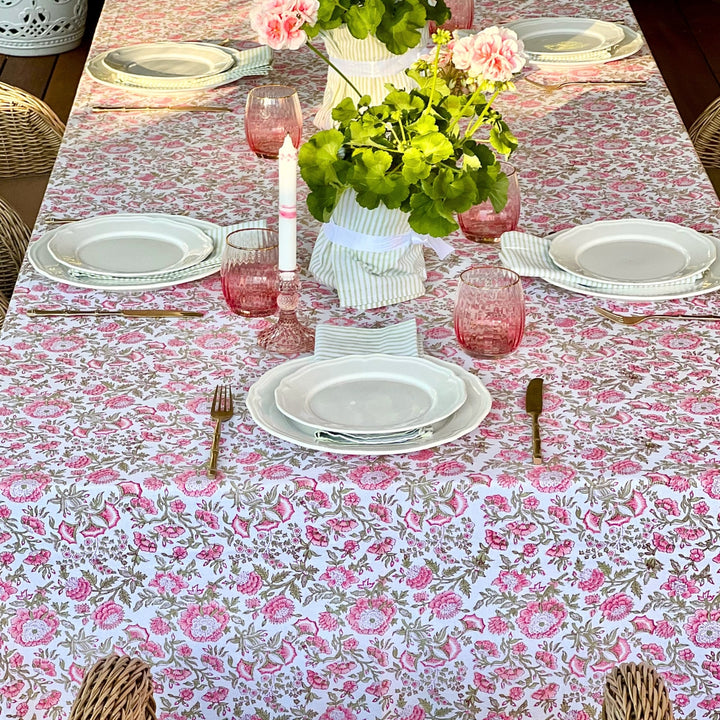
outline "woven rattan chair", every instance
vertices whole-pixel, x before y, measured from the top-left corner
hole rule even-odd
[[[29,93],[4,83],[0,83],[0,177],[5,178],[46,173],[52,169],[65,128],[63,123],[46,103]]]
[[[720,97],[718,97],[705,109],[690,127],[689,134],[701,161],[707,167],[720,168]]]
[[[11,297],[18,273],[24,257],[30,235],[30,231],[12,207],[0,197],[0,291],[7,299]]]
[[[601,720],[673,720],[672,708],[664,681],[651,666],[644,664],[624,663],[615,667],[608,675],[605,686]]]
[[[9,301],[8,300],[3,293],[0,293],[0,328],[2,327],[8,308]]]
[[[124,656],[111,655],[98,661],[85,675],[78,695],[72,707],[68,720],[156,720],[156,705],[154,701],[150,668],[141,659]]]

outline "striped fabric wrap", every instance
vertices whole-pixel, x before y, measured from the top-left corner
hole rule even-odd
[[[367,236],[368,245],[373,245],[373,238],[408,237],[405,243],[393,249],[382,251],[351,248],[330,239],[327,225],[322,227],[314,246],[309,269],[319,281],[337,290],[341,306],[365,309],[396,304],[425,294],[426,268],[422,244],[413,244],[414,233],[408,223],[406,214],[399,210],[391,210],[382,205],[372,211],[357,205],[354,191],[348,189],[341,197],[331,216],[333,235],[341,234],[343,227],[356,237],[358,233]]]
[[[386,83],[392,83],[397,89],[408,90],[418,86],[404,72],[422,55],[428,52],[429,35],[426,28],[422,34],[422,38],[419,44],[402,55],[395,55],[389,52],[383,43],[373,36],[362,39],[354,38],[345,25],[322,33],[328,56],[356,87],[363,94],[369,94],[373,103],[380,103],[387,93]],[[321,107],[314,119],[315,126],[321,129],[331,129],[334,125],[331,114],[334,107],[346,97],[358,99],[355,92],[335,70],[328,68],[327,82]]]

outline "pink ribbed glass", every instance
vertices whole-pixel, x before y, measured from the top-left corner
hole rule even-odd
[[[229,307],[234,313],[247,317],[260,317],[272,315],[277,312],[277,299],[279,290],[278,247],[277,233],[263,228],[247,228],[230,233],[226,239],[221,261],[221,284],[224,297]]]
[[[525,325],[525,309],[524,296],[520,277],[511,270],[495,266],[475,266],[464,271],[460,276],[454,315],[455,334],[460,344],[469,355],[482,358],[499,358],[515,350],[521,342]]]
[[[443,28],[450,31],[457,29],[471,29],[473,25],[474,7],[474,0],[445,0],[452,13],[450,20],[443,24]]]
[[[500,161],[500,165],[503,173],[507,175],[509,181],[507,202],[504,208],[499,212],[495,212],[489,200],[472,207],[467,211],[458,215],[458,222],[465,237],[473,241],[487,243],[497,243],[504,232],[515,230],[518,224],[520,215],[520,194],[516,170],[511,164]]]
[[[300,145],[302,133],[302,115],[297,93],[292,87],[281,85],[264,85],[252,89],[248,95],[245,113],[245,132],[251,150],[260,157],[274,159],[278,158],[279,151],[288,133],[296,148]]]

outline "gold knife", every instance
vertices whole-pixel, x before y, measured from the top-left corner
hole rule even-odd
[[[533,378],[528,385],[526,393],[526,412],[531,415],[532,421],[533,447],[533,464],[538,465],[542,464],[541,441],[539,423],[539,416],[543,408],[543,378]]]
[[[90,109],[95,113],[116,112],[145,112],[160,111],[183,112],[230,112],[232,108],[221,106],[189,105],[175,105],[171,106],[94,106]]]
[[[127,317],[147,317],[151,318],[174,317],[204,317],[204,312],[176,310],[169,309],[165,310],[161,309],[142,309],[102,310],[76,310],[62,309],[58,310],[46,309],[31,309],[27,311],[28,316],[104,316],[119,315]]]

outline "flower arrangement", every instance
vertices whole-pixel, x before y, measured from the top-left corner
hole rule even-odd
[[[513,89],[512,77],[524,67],[523,45],[512,30],[494,26],[474,35],[455,40],[443,29],[434,34],[435,49],[431,56],[419,59],[406,73],[418,83],[418,88],[403,92],[390,85],[382,103],[372,106],[367,95],[355,101],[347,97],[334,108],[332,116],[338,127],[314,134],[299,150],[300,173],[310,189],[306,203],[313,217],[327,223],[342,194],[349,188],[355,191],[358,205],[372,210],[381,204],[407,213],[410,227],[419,234],[442,238],[459,227],[454,216],[489,198],[498,212],[507,200],[507,177],[501,172],[496,153],[507,157],[517,146],[517,140],[492,104],[501,92]],[[481,127],[487,127],[487,137],[481,141],[474,138]]]
[[[450,12],[444,0],[261,0],[253,6],[250,15],[251,24],[261,42],[275,49],[297,49],[306,43],[315,53],[320,54],[308,39],[345,24],[352,35],[359,40],[374,35],[392,54],[401,55],[421,42],[421,33],[430,20],[440,25],[450,17]]]

